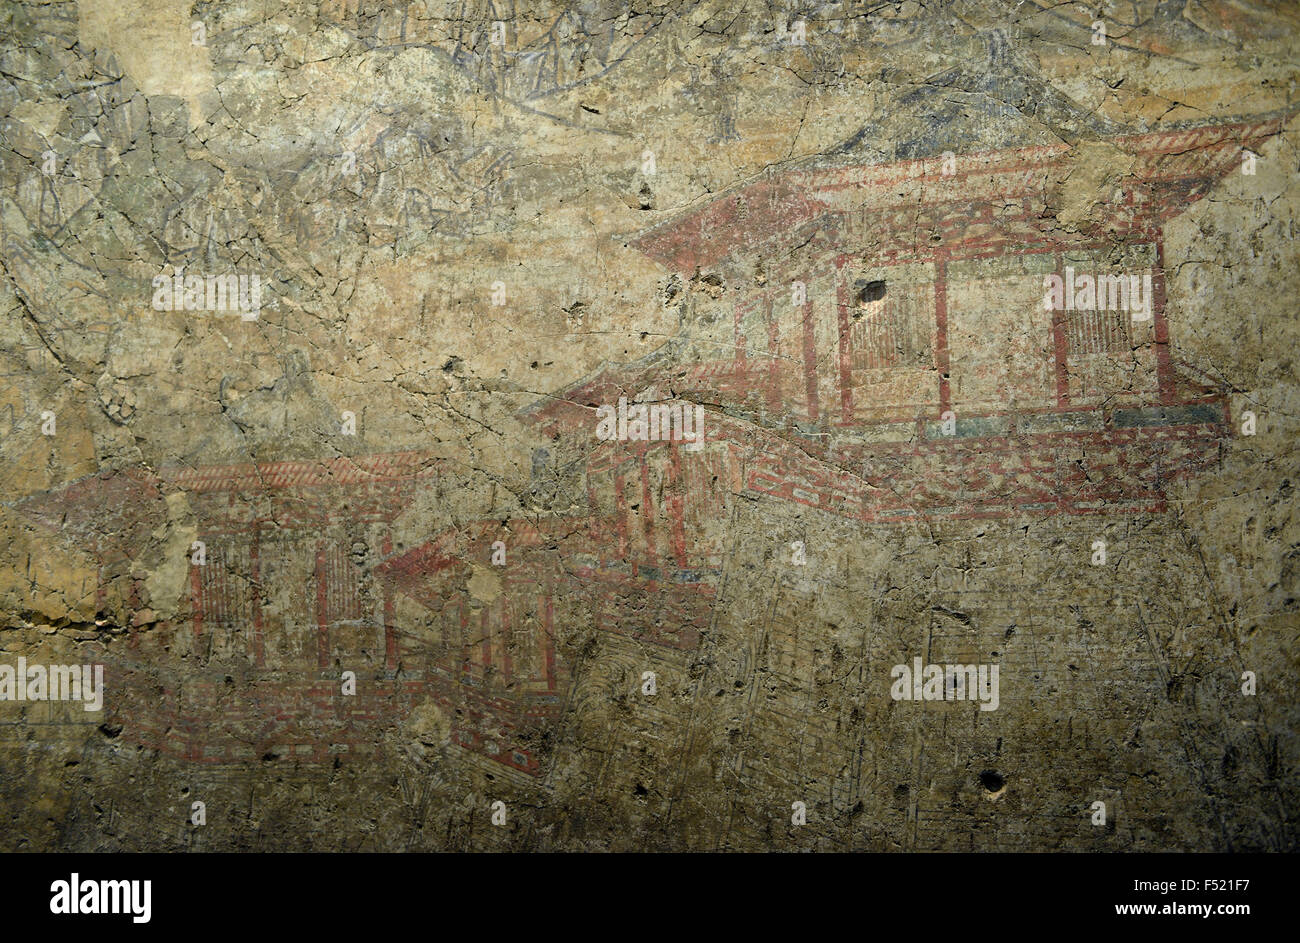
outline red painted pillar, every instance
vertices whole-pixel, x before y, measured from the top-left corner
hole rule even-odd
[[[679,449],[671,448],[669,454],[669,494],[667,501],[672,522],[672,531],[671,540],[673,553],[680,568],[687,568],[686,542],[684,528],[685,483],[682,476],[681,459]]]
[[[102,564],[97,568],[95,599],[95,617],[99,618],[100,614],[105,611],[107,598],[106,573],[108,568],[106,564]]]
[[[316,615],[318,631],[318,667],[323,668],[328,667],[329,653],[327,581],[325,543],[318,543],[315,566],[316,592]]]
[[[946,257],[937,257],[935,263],[935,326],[936,332],[935,355],[936,367],[939,373],[939,406],[940,416],[951,408],[951,393],[949,376],[950,368],[950,360],[948,338],[948,320],[946,274]]]
[[[1156,261],[1152,279],[1152,298],[1153,326],[1159,392],[1161,404],[1173,404],[1176,395],[1169,342],[1168,324],[1165,315],[1166,290],[1164,268],[1163,234],[1158,232],[1156,239]]]
[[[1057,407],[1069,406],[1068,356],[1068,343],[1066,333],[1066,313],[1064,304],[1060,310],[1053,306],[1052,321]],[[1058,254],[1056,260],[1057,273],[1063,276],[1062,259]]]
[[[742,328],[743,316],[748,306],[738,301],[734,307],[734,325],[735,363],[737,367],[737,372],[743,372],[746,361],[745,337]]]
[[[542,644],[546,678],[548,691],[554,692],[556,688],[554,634],[553,633],[553,602],[552,597],[548,596],[545,601],[544,609],[543,634]]]
[[[852,423],[854,416],[852,389],[852,363],[851,332],[849,308],[851,300],[843,269],[846,260],[840,257],[836,264],[837,302],[839,341],[839,371],[841,402],[841,421],[846,424]]]
[[[621,559],[626,560],[628,554],[629,542],[628,510],[624,490],[625,479],[621,472],[615,472],[613,477],[615,494],[616,522],[618,541],[618,552]]]
[[[815,331],[812,301],[807,301],[803,307],[804,351],[804,366],[808,414],[810,421],[816,422],[819,418],[819,407]]]
[[[202,636],[204,616],[204,607],[202,577],[201,567],[194,565],[191,561],[190,566],[191,596],[192,600],[193,638],[195,654],[197,654],[202,640]]]
[[[652,565],[657,565],[656,544],[653,529],[655,517],[655,510],[653,505],[648,466],[648,447],[642,446],[639,450],[640,475],[642,486],[643,527],[647,548],[647,564]]]
[[[767,307],[769,338],[769,346],[768,353],[769,361],[768,380],[766,392],[767,407],[773,415],[778,415],[782,407],[780,389],[779,358],[779,331],[773,299],[769,296],[767,300]]]
[[[586,485],[589,513],[589,521],[588,534],[593,546],[599,546],[603,544],[601,533],[600,516],[597,512],[598,503],[596,497],[593,481],[593,475],[589,467],[586,477]]]
[[[262,587],[260,567],[260,528],[255,525],[250,548],[251,592],[250,606],[253,625],[253,658],[255,667],[261,668],[265,667],[263,614],[261,605]]]
[[[459,612],[460,616],[460,639],[461,661],[461,672],[462,680],[468,678],[471,672],[472,660],[472,652],[469,634],[469,618],[467,606],[462,602]]]
[[[385,667],[387,671],[395,671],[397,667],[397,636],[395,624],[395,604],[392,593],[391,585],[386,585],[384,590],[383,611],[385,639]],[[385,559],[392,554],[392,541],[391,534],[384,537],[381,548]]]
[[[502,668],[502,677],[504,685],[508,687],[511,681],[513,670],[513,662],[510,649],[512,638],[512,626],[509,607],[505,594],[496,600],[501,612],[501,632],[500,649]]]

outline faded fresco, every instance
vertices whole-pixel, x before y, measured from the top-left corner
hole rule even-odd
[[[1300,8],[1252,0],[1136,0],[1093,7],[1036,0],[809,3],[177,2],[5,3],[0,92],[0,771],[5,850],[1295,851],[1300,799],[1300,571],[1297,209]]]

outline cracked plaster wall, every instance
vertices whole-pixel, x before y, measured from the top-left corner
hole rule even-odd
[[[1297,298],[1296,9],[1249,0],[1062,4],[1039,2],[696,3],[195,2],[5,2],[0,60],[0,662],[106,665],[105,707],[0,700],[0,805],[6,850],[806,850],[1294,850],[1297,802]],[[1070,321],[1041,311],[1042,278],[1075,257],[1079,268],[1156,273],[1159,315],[1100,354],[1077,354]],[[703,405],[707,447],[600,442],[594,408],[625,398]],[[1000,708],[891,699],[890,667],[913,659],[1001,666]],[[255,273],[264,298],[258,315],[154,307],[155,277]]]

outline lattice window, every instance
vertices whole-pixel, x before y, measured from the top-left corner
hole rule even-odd
[[[360,589],[362,571],[353,559],[347,547],[339,544],[330,544],[325,547],[323,554],[323,571],[317,576],[324,581],[325,624],[330,625],[340,622],[360,620],[362,616]]]
[[[249,559],[246,548],[221,544],[210,538],[206,549],[207,564],[200,569],[199,593],[194,601],[197,610],[207,623],[226,626],[241,626],[251,620],[251,588]]]
[[[900,285],[886,286],[884,282],[861,282],[855,288],[855,296],[850,311],[852,322],[850,333],[851,365],[856,370],[891,368],[912,368],[929,365],[931,361],[931,329],[932,315],[930,294],[926,285]]]
[[[1066,312],[1067,322],[1067,344],[1068,356],[1073,357],[1095,354],[1126,352],[1132,349],[1131,313],[1127,311],[1091,310]]]

